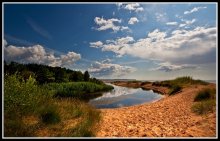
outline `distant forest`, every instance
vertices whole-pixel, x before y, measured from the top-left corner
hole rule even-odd
[[[90,75],[88,71],[86,71],[83,73],[80,71],[76,71],[60,67],[53,67],[45,65],[39,64],[31,64],[33,63],[27,64],[21,64],[13,61],[9,63],[8,64],[5,60],[4,62],[4,74],[7,75],[17,74],[21,76],[25,80],[27,80],[30,76],[35,78],[38,83],[38,84],[42,84],[56,82],[58,83],[63,82],[79,82],[86,81],[93,82],[98,84],[102,84],[103,83],[102,81],[95,78],[90,78]]]

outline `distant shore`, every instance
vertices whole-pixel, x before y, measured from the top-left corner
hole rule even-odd
[[[161,94],[166,95],[168,94],[169,89],[165,87],[158,86],[154,86],[153,87],[152,82],[146,83],[146,84],[142,82],[137,82],[139,81],[135,82],[131,82],[127,81],[129,82],[120,81],[116,81],[114,82],[110,82],[113,84],[119,86],[127,87],[136,88],[141,88],[145,90],[152,90]]]

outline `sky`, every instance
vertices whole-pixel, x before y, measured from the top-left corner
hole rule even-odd
[[[84,71],[88,70],[91,76],[102,79],[126,79],[149,80],[160,80],[171,79],[182,76],[191,76],[195,79],[212,80],[216,80],[216,69],[217,45],[216,41],[217,35],[216,3],[110,3],[106,4],[102,3],[89,3],[37,4],[19,4],[5,3],[3,6],[3,39],[4,57],[7,62],[14,61],[22,63],[36,63],[48,65],[53,67],[57,66],[77,70]]]

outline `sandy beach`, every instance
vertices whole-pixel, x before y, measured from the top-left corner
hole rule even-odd
[[[216,87],[216,85],[211,83],[208,85],[193,85],[189,87],[181,89],[183,90],[175,95],[169,96],[167,95],[168,89],[164,87],[157,87],[153,88],[163,93],[165,97],[155,102],[132,106],[112,109],[101,109],[102,119],[98,126],[98,130],[96,134],[97,137],[216,137],[216,112],[205,114],[207,115],[198,115],[192,112],[191,109],[193,102],[193,100],[197,92],[203,88],[210,87],[208,88]],[[144,88],[152,88],[150,85],[146,84],[147,85],[141,86]],[[125,83],[119,83],[115,85],[125,86]]]

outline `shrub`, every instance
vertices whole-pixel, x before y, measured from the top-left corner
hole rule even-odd
[[[203,90],[198,92],[195,98],[194,97],[194,101],[199,101],[208,99],[212,96],[211,95],[210,89],[205,89]]]
[[[170,90],[169,93],[169,95],[171,95],[175,94],[181,90],[181,87],[178,85],[173,85]]]
[[[41,113],[40,117],[43,123],[48,124],[54,124],[60,122],[60,117],[56,109],[58,109],[54,106],[49,106],[47,107],[41,111]]]
[[[205,89],[200,90],[197,94],[194,99],[194,101],[196,101],[195,105],[194,103],[193,105],[191,109],[192,109],[192,111],[198,114],[205,114],[209,112],[213,112],[213,110],[216,104],[216,89],[205,88]]]
[[[215,100],[208,100],[204,101],[198,102],[193,105],[191,109],[194,113],[201,115],[201,114],[205,114],[209,112],[213,112],[214,108],[216,104],[215,105]]]
[[[33,136],[33,133],[34,127],[27,127],[23,121],[23,117],[31,115],[38,115],[39,113],[39,107],[46,107],[44,103],[49,103],[49,97],[44,93],[50,93],[50,92],[36,85],[36,82],[34,78],[30,77],[25,81],[24,81],[20,75],[15,74],[10,76],[6,75],[5,74],[4,85],[4,124],[5,128],[4,132],[5,136]]]

